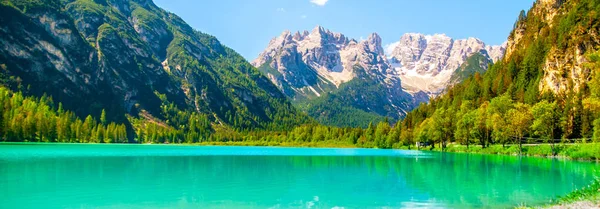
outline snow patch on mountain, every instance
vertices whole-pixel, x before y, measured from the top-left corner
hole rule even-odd
[[[506,48],[506,44],[499,46],[488,46],[482,41],[476,38],[471,38],[455,40],[443,34],[426,35],[415,33],[407,33],[401,37],[400,41],[387,45],[396,47],[392,51],[388,50],[388,61],[402,81],[402,86],[408,93],[424,92],[432,96],[439,94],[446,88],[452,75],[466,60],[470,56],[477,52],[480,52],[492,60],[497,62],[502,56]]]
[[[399,41],[383,46],[381,37],[375,33],[359,41],[347,37],[340,33],[330,31],[318,25],[310,31],[300,31],[293,33],[285,31],[279,36],[272,39],[266,48],[252,63],[268,76],[286,95],[296,102],[321,96],[339,89],[341,85],[355,79],[374,81],[378,85],[382,85],[385,92],[381,94],[384,103],[389,103],[389,107],[400,116],[423,102],[427,102],[429,98],[438,95],[444,91],[455,71],[473,54],[478,52],[497,62],[504,53],[506,46],[488,46],[479,39],[473,38],[455,40],[443,34],[424,35],[417,33],[408,33],[402,36]],[[351,89],[351,91],[362,92],[367,89]],[[362,110],[370,110],[371,106],[365,106]],[[360,99],[367,95],[357,95]]]
[[[372,34],[366,39],[360,42],[353,39],[349,39],[342,34],[329,31],[320,26],[316,26],[311,32],[305,31],[292,34],[288,31],[284,31],[281,35],[273,39],[266,48],[252,63],[256,68],[268,63],[274,69],[278,71],[286,77],[291,76],[288,70],[290,68],[304,68],[303,71],[313,71],[317,73],[320,78],[324,78],[325,82],[333,84],[338,87],[343,83],[347,82],[355,78],[354,66],[358,65],[367,70],[372,70],[381,72],[387,70],[389,67],[385,58],[385,54],[381,44],[381,38],[376,34]]]

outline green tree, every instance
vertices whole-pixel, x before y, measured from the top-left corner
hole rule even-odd
[[[436,126],[435,125],[430,117],[420,124],[417,130],[415,131],[416,141],[420,143],[427,143],[431,144],[431,148],[433,149],[435,145],[434,141],[440,138],[441,138],[441,132],[437,131],[434,130],[433,126]],[[418,145],[418,149],[422,148]]]
[[[483,102],[477,110],[476,121],[476,127],[481,134],[480,138],[480,142],[483,148],[487,147],[486,146],[486,143],[491,143],[490,138],[490,130],[492,129],[493,125],[490,120],[488,124],[488,119],[489,117],[487,113],[487,109],[489,104],[489,102],[485,101],[487,102]]]
[[[101,124],[105,126],[109,124],[107,122],[106,113],[104,109],[103,109],[101,113],[101,117],[100,118]]]
[[[387,136],[386,140],[386,144],[385,142],[387,148],[392,148],[398,143],[399,143],[401,132],[401,127],[397,124],[394,128],[393,127]]]
[[[88,115],[84,121],[81,128],[81,142],[86,143],[90,142],[91,139],[94,131],[94,127],[96,126],[93,118],[91,117],[93,116]]]
[[[600,51],[596,51],[588,56],[590,62],[587,67],[592,68],[592,74],[590,82],[587,83],[591,93],[590,97],[584,100],[584,108],[585,108],[596,118],[593,122],[593,142],[600,142]]]
[[[594,119],[593,125],[594,123],[593,141],[596,142],[600,142],[600,118],[599,118],[595,120]]]
[[[590,88],[591,97],[594,98],[600,98],[600,51],[595,52],[588,55],[589,62],[590,61],[587,65],[588,68],[592,69],[591,79],[588,83],[588,87]]]
[[[403,127],[401,132],[400,134],[400,138],[403,145],[408,146],[409,151],[411,149],[411,145],[415,142],[413,133],[412,129],[406,128]]]
[[[375,146],[379,148],[387,148],[392,147],[387,144],[386,145],[387,137],[387,136],[391,129],[389,123],[387,122],[380,122],[377,126],[375,133]]]
[[[452,110],[453,109],[438,108],[435,112],[432,117],[433,120],[431,122],[429,130],[428,128],[430,138],[432,141],[432,143],[440,143],[440,148],[445,149],[448,141],[454,137],[453,135],[454,133],[453,120],[455,116]]]
[[[560,122],[560,116],[557,111],[558,110],[558,106],[556,102],[551,103],[545,100],[535,104],[531,109],[534,119],[530,129],[538,136],[544,138],[546,142],[552,143],[553,154],[557,154],[554,151],[554,135],[555,129],[557,129]]]
[[[533,120],[533,116],[531,113],[531,109],[529,105],[520,103],[514,105],[515,108],[508,111],[507,115],[510,120],[508,124],[509,129],[512,131],[514,139],[518,141],[519,146],[519,152],[522,153],[522,140],[525,133],[531,126]]]
[[[507,93],[503,95],[492,99],[487,109],[487,115],[488,115],[486,123],[487,127],[492,127],[492,137],[494,141],[502,143],[503,147],[508,143],[510,138],[509,123],[507,119],[507,113],[513,106],[513,101]]]
[[[477,136],[476,122],[477,116],[477,112],[478,111],[474,110],[466,113],[462,115],[462,116],[457,122],[456,137],[459,142],[463,144],[466,144],[468,150],[470,143],[470,141]]]

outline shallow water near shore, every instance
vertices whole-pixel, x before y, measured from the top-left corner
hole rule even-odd
[[[599,174],[600,167],[596,163],[525,157],[444,153],[394,150],[252,147],[148,145],[60,144],[0,144],[0,208],[403,208],[503,208],[521,205],[543,205],[551,199],[587,185]]]

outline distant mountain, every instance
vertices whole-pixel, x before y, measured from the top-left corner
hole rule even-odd
[[[392,52],[387,56],[382,46],[382,39],[374,32],[365,40],[359,41],[347,37],[340,33],[332,32],[318,25],[312,31],[294,32],[284,31],[281,35],[271,40],[267,47],[252,63],[264,73],[290,98],[301,108],[323,123],[342,126],[353,125],[366,126],[370,120],[381,121],[385,117],[396,119],[403,117],[405,113],[443,91],[446,86],[450,84],[450,77],[472,54],[479,53],[493,60],[499,60],[504,50],[504,46],[487,46],[478,39],[454,40],[444,35],[427,36],[419,34],[405,34],[395,46]],[[364,120],[350,122],[343,119],[342,115],[361,115]],[[487,69],[487,65],[482,68]]]
[[[351,124],[341,123],[337,120],[333,121],[331,115],[371,115],[367,118],[387,117],[399,118],[405,110],[410,109],[419,103],[414,97],[402,90],[400,81],[388,65],[381,42],[381,38],[376,34],[371,34],[365,41],[359,41],[347,38],[342,34],[329,31],[318,25],[312,31],[297,32],[293,34],[287,31],[271,41],[266,49],[251,63],[262,71],[289,97],[314,117],[327,124],[338,125],[364,125],[369,122],[365,120],[357,124]],[[314,100],[323,102],[310,103]],[[316,100],[319,96],[323,99]]]
[[[251,63],[265,72],[271,79],[278,86],[289,96],[294,99],[311,98],[320,96],[357,77],[353,67],[357,66],[365,70],[367,74],[382,81],[386,80],[386,75],[391,73],[381,46],[381,38],[376,34],[372,34],[364,41],[358,41],[348,38],[342,34],[329,31],[318,25],[311,31],[297,32],[293,34],[288,31],[283,32],[279,37],[272,39],[266,49]]]
[[[489,46],[480,40],[475,38],[471,38],[460,40],[455,40],[443,34],[429,35],[410,33],[402,36],[399,42],[394,43],[393,51],[389,55],[391,65],[398,73],[402,81],[403,87],[409,92],[424,92],[430,95],[436,95],[441,93],[450,83],[450,79],[455,72],[467,59],[471,55],[478,53],[495,62],[503,56],[506,46]],[[482,68],[487,70],[487,65]]]
[[[281,128],[308,119],[298,112],[269,80],[235,51],[222,45],[215,37],[194,30],[176,15],[165,11],[149,0],[49,0],[41,1],[19,0],[5,0],[0,3],[0,59],[2,84],[14,90],[37,96],[48,95],[82,117],[88,114],[98,116],[104,108],[111,120],[132,122],[129,116],[153,122],[169,128],[187,130],[190,124],[184,124],[191,113],[203,115],[213,124],[238,129],[267,128]],[[180,115],[174,110],[185,112],[189,116]]]

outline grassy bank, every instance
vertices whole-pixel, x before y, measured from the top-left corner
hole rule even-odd
[[[575,202],[584,201],[591,201],[596,203],[600,203],[600,179],[596,179],[593,183],[581,189],[574,191],[571,193],[563,197],[559,198],[556,204],[560,205],[561,204],[570,204]]]
[[[583,188],[574,191],[568,194],[553,201],[551,204],[536,208],[548,208],[552,209],[567,208],[596,208],[600,207],[600,179],[596,179],[593,183]],[[528,209],[533,207],[521,206],[517,209]]]
[[[227,142],[207,142],[195,143],[195,145],[206,146],[271,146],[276,147],[274,146],[281,147],[301,147],[322,148],[359,148],[353,144],[346,143],[337,141],[330,141],[308,142],[285,142],[263,141],[243,141],[233,142],[229,141]]]
[[[549,144],[524,145],[521,154],[525,156],[548,157],[555,157],[576,160],[585,160],[589,161],[600,160],[600,143],[587,143],[583,144],[556,144],[553,146]],[[231,146],[270,146],[293,147],[309,147],[332,148],[362,148],[354,144],[347,143],[342,141],[329,141],[307,142],[296,142],[256,141],[238,141],[236,142],[208,142],[196,143],[196,145],[208,145]],[[463,153],[491,154],[510,155],[519,155],[519,149],[518,145],[494,145],[483,148],[478,145],[472,145],[468,147],[464,145],[450,144],[443,150],[438,146],[432,149],[429,147],[421,148],[421,150],[426,151],[450,152]],[[406,147],[396,147],[396,149],[411,150],[416,150],[416,147]],[[373,147],[361,147],[363,148],[371,148]]]
[[[565,158],[575,160],[600,160],[600,143],[586,143],[584,144],[555,144],[553,149],[553,145],[547,144],[525,145],[524,146],[521,154],[525,156],[552,157]],[[518,155],[520,154],[518,145],[508,145],[504,146],[500,145],[494,145],[484,148],[474,145],[468,147],[463,145],[450,144],[443,150],[441,148],[437,147],[433,149],[427,148],[421,150],[443,151],[447,152],[475,153],[484,154]]]

